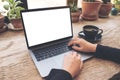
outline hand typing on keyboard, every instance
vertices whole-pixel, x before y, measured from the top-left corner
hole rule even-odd
[[[90,43],[87,41],[81,38],[76,38],[72,40],[68,43],[68,47],[69,46],[73,47],[71,48],[77,51],[86,52],[95,52],[96,50],[96,48],[97,44],[94,44]]]
[[[75,50],[71,47],[75,46],[80,47],[78,44],[71,44],[73,45],[68,45],[68,48],[71,50]]]

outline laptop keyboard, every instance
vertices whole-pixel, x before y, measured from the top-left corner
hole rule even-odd
[[[53,45],[49,47],[47,47],[34,51],[33,51],[35,56],[37,60],[38,61],[51,57],[57,55],[71,50],[71,48],[67,46],[68,42],[63,42],[65,43],[61,43]]]

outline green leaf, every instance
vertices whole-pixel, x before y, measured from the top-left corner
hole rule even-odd
[[[15,7],[22,3],[21,1],[16,1],[14,5],[14,7]]]
[[[11,7],[7,4],[2,7],[6,10],[9,10],[9,7]]]
[[[9,0],[9,1],[12,5],[15,1],[13,0]]]
[[[19,7],[19,6],[15,8],[15,12],[17,16],[16,17],[16,18],[20,18],[20,11],[25,9],[23,7]]]
[[[14,9],[10,9],[12,10],[9,10],[7,15],[8,15],[9,18],[14,18],[15,17],[15,13]]]

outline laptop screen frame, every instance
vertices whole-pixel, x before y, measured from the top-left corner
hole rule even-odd
[[[29,45],[27,37],[27,33],[26,32],[24,23],[22,13],[28,12],[39,11],[47,10],[56,9],[69,8],[69,12],[70,11],[70,7],[68,6],[59,6],[61,7],[56,7],[42,8],[32,9],[28,9],[20,11],[22,23],[24,31],[26,41],[28,49],[31,49],[37,47],[42,46],[47,44],[56,42],[69,39],[73,38],[73,29],[72,24],[71,15],[71,11],[70,14],[70,21],[71,25],[70,23],[71,27],[71,33],[72,35],[67,37],[61,38],[62,39],[55,40],[48,42],[40,44],[38,44],[33,46],[29,46]]]

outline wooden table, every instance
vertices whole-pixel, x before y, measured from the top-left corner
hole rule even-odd
[[[38,73],[36,68],[31,58],[27,49],[27,48],[25,40],[24,32],[22,31],[10,31],[10,30],[1,34],[0,35],[0,80],[42,80],[42,79]],[[120,48],[120,16],[111,16],[108,18],[100,19],[96,21],[86,21],[75,23],[73,23],[73,26],[74,36],[77,36],[79,31],[81,31],[83,26],[88,24],[95,25],[104,30],[103,36],[101,42],[99,42],[100,44],[109,46],[113,47]],[[120,72],[120,65],[111,61],[104,60],[96,58],[92,58],[84,63],[84,66],[82,70],[81,71],[80,75],[77,77],[75,78],[78,80],[108,80],[113,75],[118,72]]]

